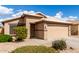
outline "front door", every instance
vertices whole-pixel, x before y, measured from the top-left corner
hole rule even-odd
[[[30,38],[34,38],[35,36],[35,24],[30,24]]]

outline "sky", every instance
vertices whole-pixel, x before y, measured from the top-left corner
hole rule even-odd
[[[73,19],[71,20],[76,19],[78,20],[79,18],[79,5],[0,5],[0,21],[5,20],[3,19],[15,17],[21,15],[23,14],[21,13],[29,13],[33,14],[37,12],[40,12],[44,14],[49,16],[56,17],[62,20],[66,20]]]

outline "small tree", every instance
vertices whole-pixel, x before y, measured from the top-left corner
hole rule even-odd
[[[16,33],[16,37],[18,41],[20,41],[24,40],[27,36],[27,30],[25,26],[18,26],[14,28],[14,30]]]

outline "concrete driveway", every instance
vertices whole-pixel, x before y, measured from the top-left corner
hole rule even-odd
[[[79,49],[79,37],[77,36],[70,36],[72,37],[68,37],[66,40],[66,42],[69,47],[73,47],[74,48]]]

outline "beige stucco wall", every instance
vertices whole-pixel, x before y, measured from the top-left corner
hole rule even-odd
[[[12,21],[4,23],[4,34],[10,34],[10,29],[9,25],[12,24],[18,23],[19,21],[20,20],[15,20],[13,21]]]
[[[71,35],[78,35],[78,25],[71,25]]]
[[[78,37],[79,35],[79,23],[78,25]]]
[[[1,27],[0,30],[0,34],[2,30],[2,29]]]
[[[68,28],[68,36],[71,36],[71,25],[69,25]]]
[[[0,28],[0,34],[3,34],[3,28]]]
[[[60,24],[47,24],[47,38],[48,40],[59,39],[68,37],[68,25]]]
[[[29,17],[25,17],[26,21],[26,28],[28,29],[27,33],[28,33],[27,37],[29,40],[30,36],[30,23],[33,23],[41,20],[41,18]]]
[[[44,39],[47,40],[47,33],[48,35],[47,30],[47,23],[44,23]]]
[[[39,23],[35,24],[35,37],[42,39],[44,39],[44,23]]]

